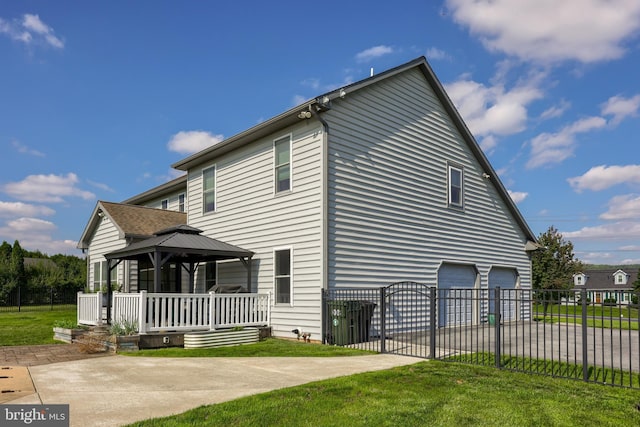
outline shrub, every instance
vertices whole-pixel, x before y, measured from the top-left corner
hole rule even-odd
[[[110,327],[110,334],[122,336],[123,335],[134,335],[138,333],[137,323],[134,321],[123,319],[118,322],[114,322]]]

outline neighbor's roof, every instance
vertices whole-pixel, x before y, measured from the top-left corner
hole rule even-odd
[[[118,203],[99,201],[96,206],[78,244],[78,248],[85,249],[89,247],[91,237],[102,219],[101,214],[110,219],[118,231],[120,239],[129,238],[146,238],[154,235],[157,231],[187,223],[187,213],[152,208],[141,206]]]
[[[531,230],[485,155],[468,128],[430,66],[424,57],[419,57],[407,63],[354,83],[324,94],[301,104],[279,115],[274,117],[173,164],[172,167],[184,171],[209,161],[221,155],[300,121],[297,115],[304,111],[322,112],[332,100],[361,89],[380,81],[415,68],[420,70],[456,126],[462,137],[476,157],[482,167],[489,176],[489,180],[494,184],[501,197],[526,236],[533,244],[526,244],[526,250],[534,250],[538,248],[537,239]]]
[[[622,268],[615,268],[611,269],[606,269],[586,270],[581,273],[588,277],[584,285],[575,286],[576,289],[580,289],[584,288],[589,289],[629,289],[633,287],[633,283],[638,277],[637,268],[626,270]],[[621,271],[628,276],[626,285],[615,284],[615,272]]]
[[[254,252],[201,235],[202,231],[186,225],[181,225],[159,231],[152,237],[141,241],[132,243],[126,247],[104,255],[108,259],[134,259],[142,255],[155,252],[170,253],[184,260],[203,261],[207,260],[252,257]]]

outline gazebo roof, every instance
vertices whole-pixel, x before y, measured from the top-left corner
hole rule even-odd
[[[154,236],[144,240],[132,243],[126,247],[109,253],[104,256],[108,259],[139,259],[151,254],[158,252],[171,256],[172,260],[178,262],[194,262],[241,258],[252,258],[254,252],[201,235],[202,230],[186,225],[178,225],[156,232]]]

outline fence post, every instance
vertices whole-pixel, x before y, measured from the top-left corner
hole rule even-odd
[[[587,343],[588,337],[587,332],[587,294],[586,289],[581,289],[580,293],[582,310],[582,314],[581,318],[582,324],[582,361],[583,379],[585,382],[588,381],[589,372],[588,369],[588,352]]]
[[[99,289],[96,294],[96,298],[94,302],[96,307],[96,314],[97,320],[96,318],[96,323],[98,326],[102,325],[102,294]]]
[[[216,329],[215,326],[215,309],[216,311],[215,303],[216,299],[215,298],[215,293],[211,290],[209,293],[209,329],[212,331]]]
[[[146,334],[146,328],[147,324],[146,320],[147,312],[147,291],[143,290],[139,294],[139,301],[138,330],[140,334]]]
[[[380,353],[386,353],[386,289],[388,289],[384,287],[379,287],[380,323]]]
[[[429,311],[430,317],[430,358],[435,360],[436,356],[436,339],[437,317],[437,313],[436,309],[437,305],[437,287],[430,287]]]
[[[321,327],[321,335],[323,344],[327,344],[327,325],[328,321],[327,300],[327,289],[321,289],[321,320],[322,318]]]
[[[500,288],[499,286],[494,289],[494,316],[495,338],[495,347],[496,367],[501,369],[501,333],[500,320],[501,313]]]

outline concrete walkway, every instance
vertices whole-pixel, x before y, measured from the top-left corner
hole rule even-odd
[[[417,363],[425,360],[410,357],[385,354],[353,357],[291,358],[156,358],[116,356],[64,362],[29,367],[35,393],[7,402],[13,404],[70,404],[70,426],[117,426],[151,418],[177,414],[202,405],[218,403],[254,394],[329,378]]]

